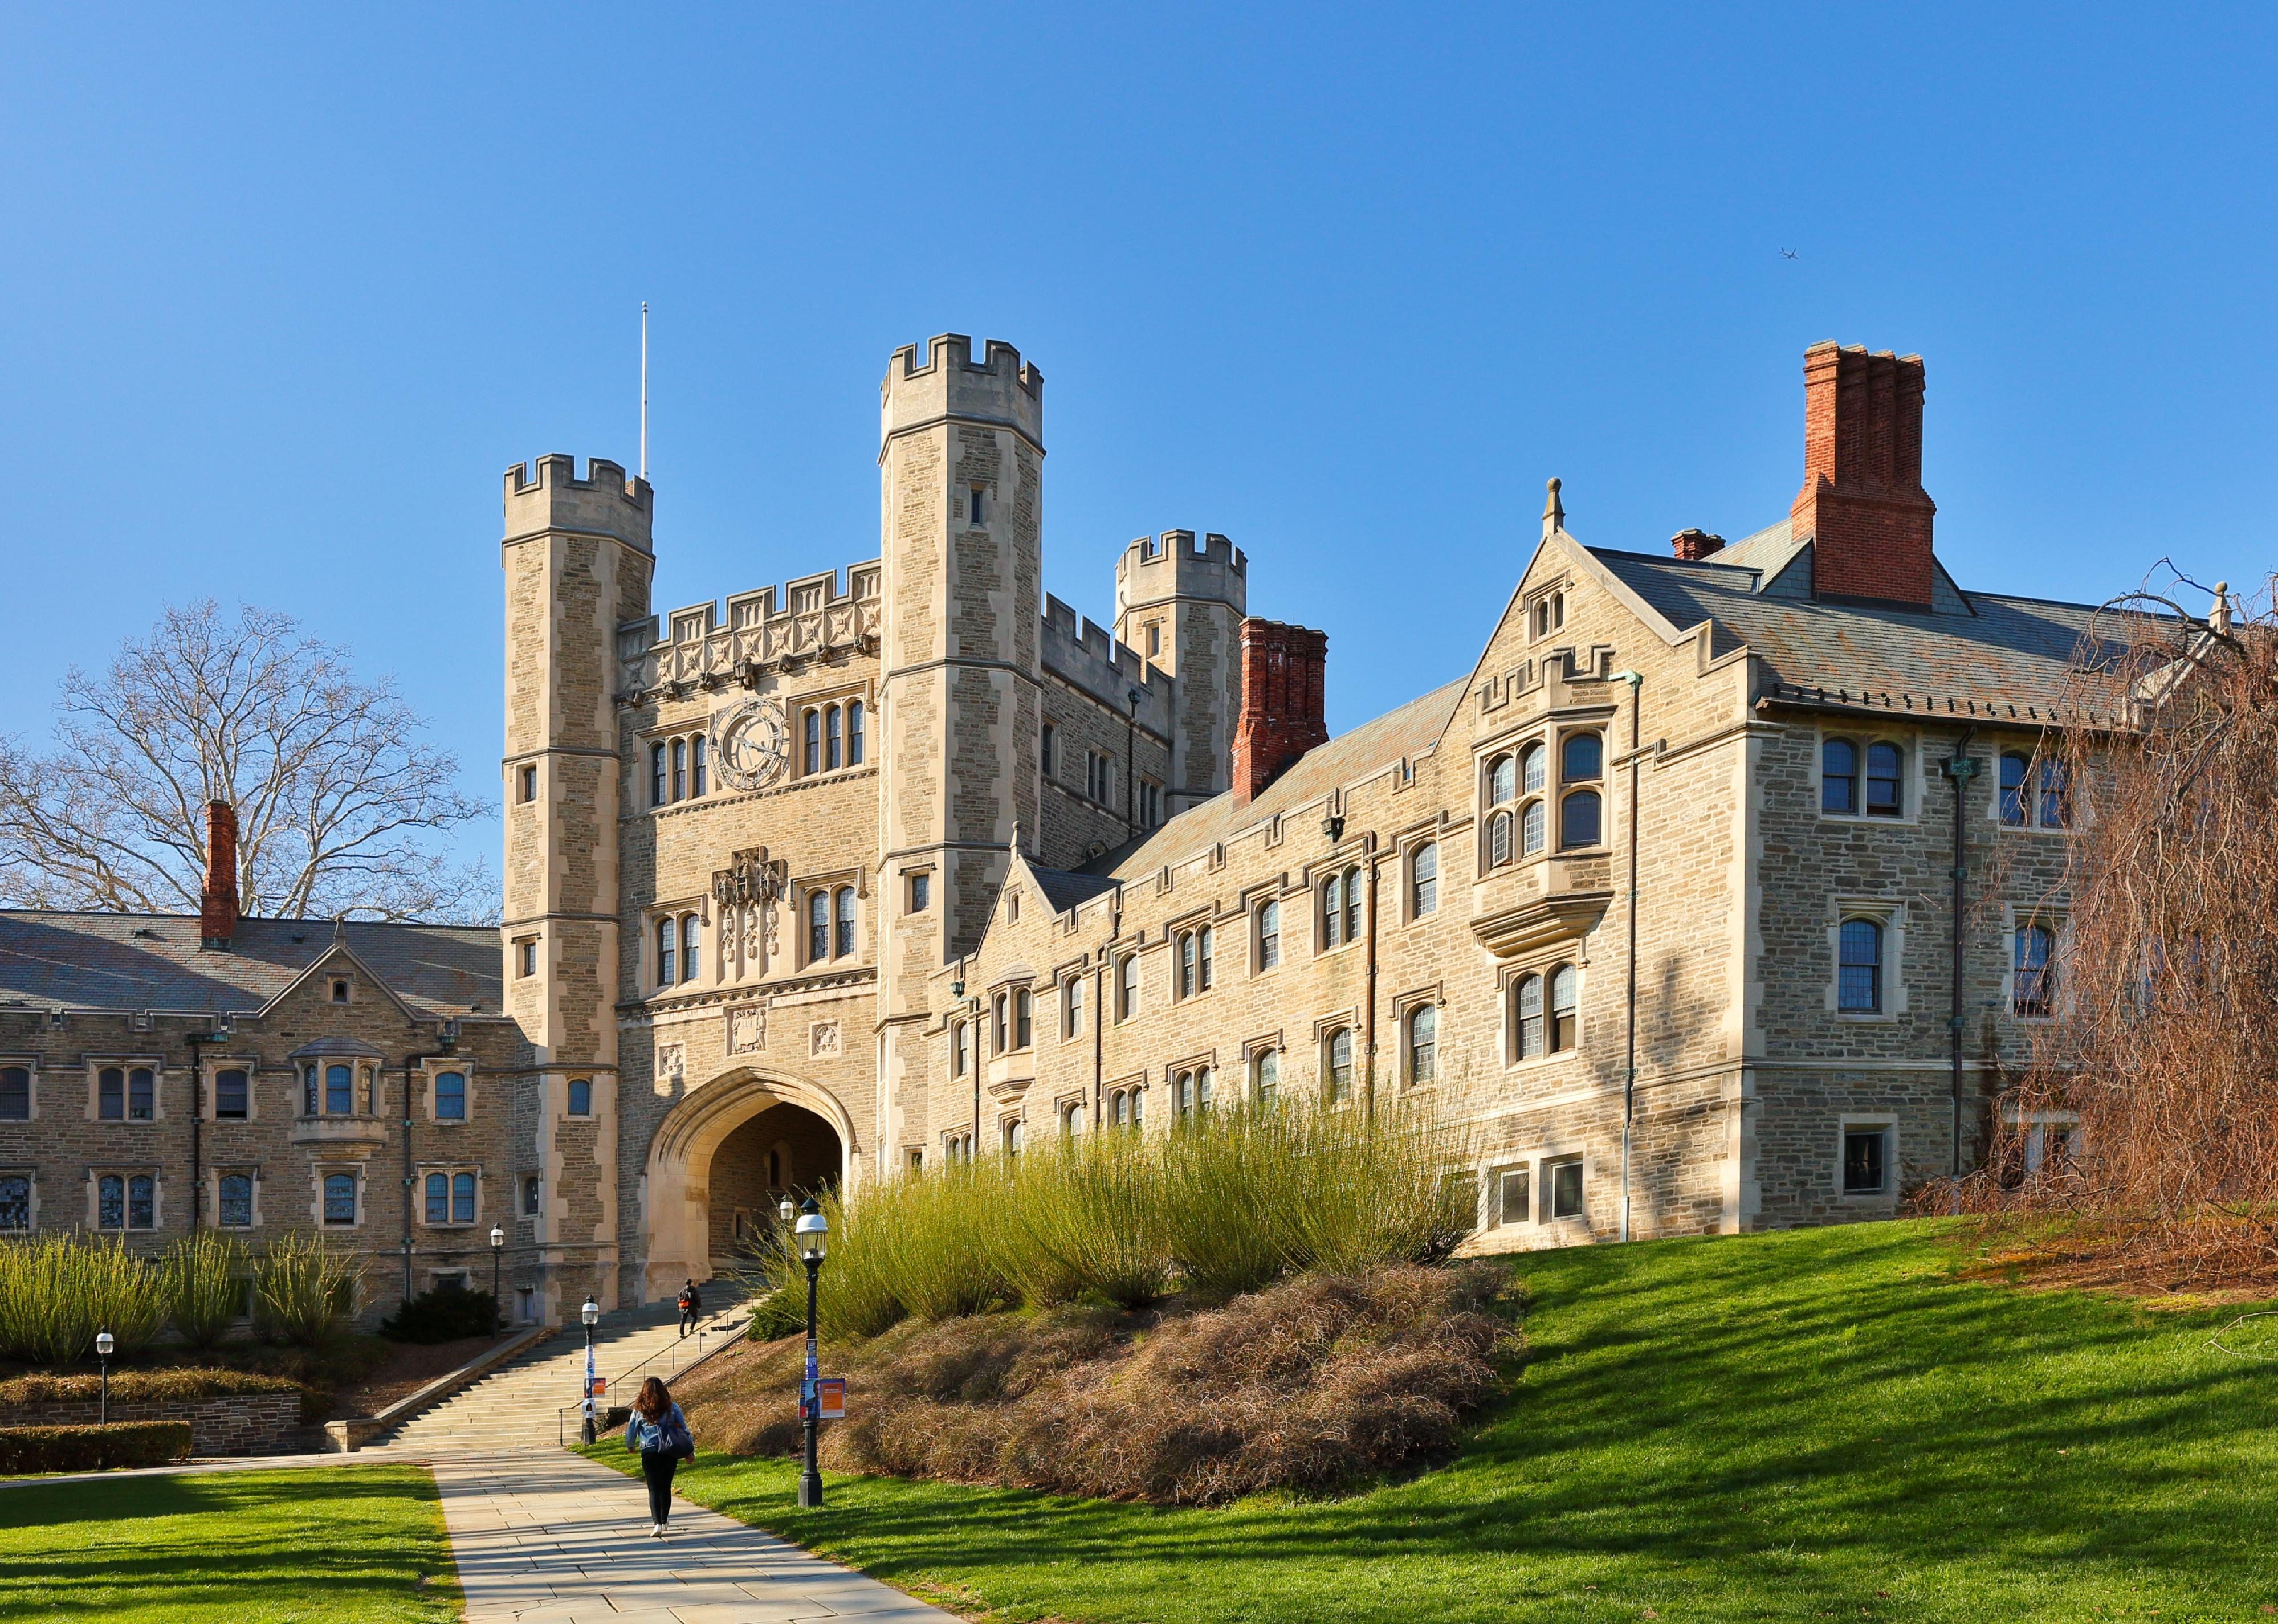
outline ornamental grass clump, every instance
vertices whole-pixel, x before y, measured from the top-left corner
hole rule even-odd
[[[1036,1270],[1049,1290],[1029,1304],[1034,1308],[1086,1291],[1123,1308],[1144,1307],[1170,1290],[1171,1262],[1163,1221],[1164,1171],[1158,1148],[1135,1133],[1103,1133],[1070,1140],[1019,1158],[1007,1177],[999,1243],[1037,1258]]]
[[[205,1231],[171,1244],[161,1260],[167,1284],[169,1321],[187,1346],[200,1350],[217,1346],[248,1309],[251,1267],[245,1247],[235,1238]]]
[[[44,1235],[0,1247],[0,1353],[28,1363],[68,1366],[91,1358],[97,1331],[108,1330],[115,1338],[114,1357],[131,1354],[149,1346],[164,1324],[170,1303],[169,1278],[164,1269],[128,1251],[118,1239],[93,1239],[75,1235]]]
[[[254,1316],[256,1328],[271,1338],[305,1347],[319,1346],[330,1338],[352,1308],[356,1267],[351,1256],[315,1234],[290,1233],[273,1242],[257,1262],[254,1277]]]

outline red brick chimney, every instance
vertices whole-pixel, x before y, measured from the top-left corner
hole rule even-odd
[[[1686,561],[1697,561],[1708,558],[1722,549],[1726,544],[1724,538],[1703,531],[1696,528],[1688,528],[1670,538],[1674,558]]]
[[[1237,804],[1247,804],[1307,751],[1326,741],[1324,699],[1326,635],[1317,630],[1256,618],[1244,618],[1240,628],[1242,708],[1233,744],[1232,781]]]
[[[237,881],[238,820],[232,804],[215,799],[207,805],[207,862],[201,902],[201,943],[204,948],[227,950],[241,915]]]
[[[1895,356],[1824,341],[1806,352],[1805,480],[1790,512],[1796,538],[1812,537],[1815,596],[1874,600],[1927,609],[1931,605],[1933,504],[1921,484],[1923,364],[1919,355]]]

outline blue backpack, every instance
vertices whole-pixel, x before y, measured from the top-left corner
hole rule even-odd
[[[655,1452],[678,1459],[693,1460],[695,1452],[692,1435],[678,1407],[675,1406],[661,1421],[651,1428]]]

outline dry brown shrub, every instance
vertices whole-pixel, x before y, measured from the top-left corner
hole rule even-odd
[[[2189,616],[2171,591],[2136,593],[2111,606],[2077,664],[2075,684],[2087,705],[2121,725],[2052,734],[2043,748],[2069,777],[2076,828],[2060,893],[2042,901],[2064,921],[2055,1014],[1996,1109],[1988,1165],[1961,1183],[1957,1201],[2077,1269],[2100,1261],[2113,1284],[2207,1292],[2278,1280],[2278,608],[2269,583],[2256,599],[2229,595],[2205,621]],[[2067,1153],[2030,1164],[2029,1136],[2034,1113],[2077,1114]]]
[[[1095,1306],[902,1325],[834,1360],[849,1378],[849,1420],[824,1426],[822,1460],[835,1469],[1033,1488],[1058,1493],[1181,1504],[1212,1504],[1271,1489],[1319,1491],[1439,1463],[1453,1454],[1464,1418],[1492,1396],[1516,1338],[1488,1305],[1510,1281],[1507,1268],[1479,1262],[1451,1268],[1393,1265],[1351,1276],[1307,1276],[1216,1307],[1130,1314]],[[692,1379],[679,1394],[702,1445],[742,1453],[791,1453],[799,1445],[795,1398],[801,1343],[790,1338],[732,1357]]]

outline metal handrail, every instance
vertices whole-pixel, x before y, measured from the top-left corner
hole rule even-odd
[[[661,1359],[687,1352],[684,1338],[608,1380],[608,1391],[614,1391]],[[682,1371],[708,1356],[703,1346],[707,1337],[715,1334],[714,1328],[703,1325],[696,1333],[697,1347],[692,1356],[676,1365],[666,1374],[665,1380],[676,1378]],[[748,1316],[742,1323],[726,1330],[711,1352],[715,1353],[748,1335],[752,1324]],[[585,1399],[577,1406],[557,1407],[557,1445],[566,1447],[566,1416],[574,1411],[583,1416],[585,1412]],[[711,1316],[716,1319],[735,1311],[728,1308]],[[596,1409],[597,1428],[602,1412]]]

